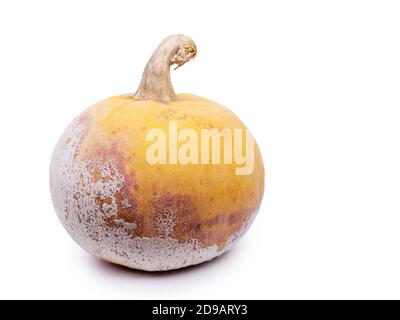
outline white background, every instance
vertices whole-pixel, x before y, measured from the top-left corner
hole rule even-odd
[[[0,195],[0,298],[128,298],[132,299],[263,298],[400,298],[400,3],[396,1],[145,1],[16,1],[0,1]],[[87,254],[72,241],[59,223],[52,206],[48,184],[48,169],[52,149],[67,124],[86,107],[108,96],[135,91],[147,59],[162,38],[172,33],[183,33],[193,38],[198,46],[198,57],[172,74],[175,91],[199,95],[226,105],[238,115],[252,131],[261,148],[266,168],[266,191],[261,211],[249,232],[230,253],[210,263],[180,271],[154,274],[132,271],[101,262]]]

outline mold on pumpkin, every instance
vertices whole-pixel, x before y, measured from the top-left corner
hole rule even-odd
[[[83,248],[93,255],[110,262],[141,270],[156,271],[176,269],[210,260],[226,252],[247,230],[259,209],[264,189],[264,171],[260,153],[257,145],[254,151],[254,169],[251,175],[235,175],[235,164],[149,164],[146,158],[147,141],[146,134],[148,129],[157,128],[168,130],[170,119],[176,120],[181,127],[199,131],[205,126],[222,130],[226,128],[246,129],[242,122],[229,110],[211,101],[190,95],[176,95],[170,82],[169,67],[173,64],[180,66],[195,57],[197,49],[192,39],[182,35],[174,35],[165,39],[154,53],[146,67],[137,93],[108,98],[89,108],[72,122],[61,137],[53,153],[50,170],[50,184],[53,203],[59,218],[70,236]]]

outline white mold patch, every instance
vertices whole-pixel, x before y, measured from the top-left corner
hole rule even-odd
[[[150,271],[156,271],[176,269],[210,260],[226,252],[239,237],[233,237],[222,250],[218,250],[217,245],[206,247],[196,239],[183,243],[170,236],[175,225],[174,212],[162,212],[157,219],[155,228],[160,237],[150,238],[136,235],[137,226],[136,222],[128,222],[118,217],[118,209],[135,210],[129,199],[121,198],[121,191],[126,181],[124,175],[118,168],[116,160],[101,158],[91,160],[79,161],[76,156],[85,133],[88,129],[88,124],[78,119],[69,126],[55,148],[51,162],[50,175],[50,184],[53,202],[58,216],[65,228],[71,236],[79,245],[92,254],[105,260],[132,268]],[[112,224],[106,223],[111,220]]]
[[[171,235],[173,231],[173,229],[176,223],[176,212],[171,208],[166,207],[162,212],[158,212],[157,217],[155,222],[156,224],[156,229],[159,235],[163,237],[167,237]]]

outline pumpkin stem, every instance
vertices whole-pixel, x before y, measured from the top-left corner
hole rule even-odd
[[[163,40],[151,56],[144,70],[140,84],[135,94],[135,98],[141,100],[157,100],[165,103],[170,101],[177,100],[176,94],[173,89],[170,77],[170,65],[176,65],[175,70],[195,57],[197,50],[196,46],[193,40],[186,36],[182,35],[171,35]]]

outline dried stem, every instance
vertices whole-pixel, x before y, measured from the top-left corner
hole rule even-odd
[[[197,50],[195,43],[189,37],[182,35],[171,35],[163,40],[154,52],[148,62],[144,70],[140,84],[136,92],[135,97],[136,99],[145,100],[155,100],[163,102],[169,102],[177,99],[175,92],[174,92],[170,78],[170,65],[176,65],[175,70],[195,57]]]

